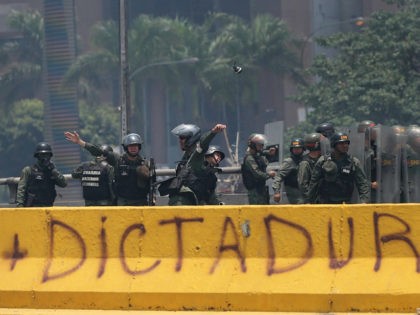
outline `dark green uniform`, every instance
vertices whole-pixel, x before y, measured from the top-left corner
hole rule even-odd
[[[95,158],[95,160],[88,162],[82,164],[74,170],[71,174],[73,178],[80,179],[82,187],[84,200],[86,206],[111,206],[116,204],[116,198],[113,190],[114,180],[114,168],[108,163],[104,157],[100,156]]]
[[[360,162],[357,158],[351,156],[346,154],[339,160],[336,159],[333,151],[330,155],[321,156],[315,165],[312,174],[308,192],[308,196],[311,203],[323,203],[332,204],[351,203],[352,194],[355,185],[358,189],[360,201],[362,203],[368,203],[370,200],[370,184],[367,179]],[[336,171],[334,175],[328,174],[323,164],[328,162],[336,164]]]
[[[17,190],[17,207],[30,207],[53,206],[56,196],[55,185],[62,187],[67,187],[67,182],[63,175],[58,172],[55,168],[51,169],[41,166],[38,162],[32,166],[26,166],[22,171]]]
[[[141,206],[148,205],[148,197],[150,185],[150,179],[148,175],[139,175],[138,168],[143,166],[150,170],[150,162],[139,155],[133,160],[129,159],[127,153],[120,155],[114,152],[104,151],[92,144],[86,142],[85,149],[95,156],[104,155],[109,163],[114,168],[115,180],[114,190],[117,198],[117,204],[120,206],[132,205],[137,206]]]
[[[300,191],[301,191],[304,203],[308,203],[310,202],[308,194],[311,177],[312,171],[318,159],[318,157],[313,159],[310,155],[306,154],[303,158],[299,165],[297,178]]]
[[[179,205],[191,205],[204,204],[217,201],[213,200],[215,196],[207,196],[203,193],[198,193],[198,177],[207,176],[204,174],[210,175],[211,171],[204,163],[204,155],[216,134],[209,131],[202,135],[198,144],[192,146],[185,151],[181,161],[178,165],[176,171],[176,177],[171,181],[178,184],[171,190],[169,197],[169,201],[168,205],[172,206]],[[197,188],[195,189],[192,187],[193,181],[197,181]],[[194,180],[193,176],[196,177]]]
[[[260,153],[252,154],[247,152],[244,158],[242,166],[242,175],[243,181],[245,186],[248,191],[248,196],[249,204],[269,204],[270,198],[268,190],[268,186],[266,186],[266,180],[270,178],[266,171],[268,164],[267,158]]]
[[[303,197],[298,185],[298,181],[297,177],[298,173],[298,168],[301,161],[301,156],[292,156],[283,160],[278,171],[275,176],[273,182],[272,186],[274,193],[281,193],[282,183],[284,183],[285,190],[289,203],[294,204],[303,204]]]

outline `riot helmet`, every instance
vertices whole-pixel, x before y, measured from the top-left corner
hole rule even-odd
[[[210,156],[217,152],[220,156],[220,160],[216,162],[219,163],[225,158],[225,155],[219,146],[215,145],[210,145],[208,149],[205,154],[205,158],[206,157]]]
[[[320,151],[321,149],[321,140],[322,134],[318,133],[309,133],[304,136],[304,145],[307,150],[312,151]]]
[[[335,133],[335,129],[333,123],[329,122],[325,122],[317,126],[315,132],[320,133],[326,137],[329,138]]]
[[[399,135],[404,135],[406,132],[406,128],[404,126],[398,125],[394,125],[393,124],[392,129],[394,132],[394,134]]]
[[[361,122],[360,122],[358,126],[358,131],[359,133],[363,133],[368,129],[376,126],[376,125],[373,121],[369,120],[365,120]]]
[[[342,132],[338,132],[338,133],[333,134],[330,140],[331,142],[331,147],[334,148],[336,144],[341,143],[346,143],[350,144],[350,142],[349,138],[347,134]]]
[[[301,138],[293,138],[291,141],[289,149],[290,149],[291,152],[293,148],[302,148],[303,150],[304,146],[304,140]]]
[[[250,135],[248,139],[248,146],[252,149],[258,152],[261,152],[264,148],[267,142],[266,136],[262,134],[254,133]],[[261,145],[260,149],[259,147],[258,149],[257,145]]]
[[[103,144],[105,145],[101,145],[100,149],[104,152],[113,152],[113,148],[109,145]]]
[[[420,152],[420,127],[413,127],[415,128],[411,128],[408,132],[408,137],[407,141],[411,148],[417,152]]]
[[[130,154],[130,153],[128,150],[128,146],[133,145],[138,145],[139,152],[141,149],[141,145],[143,142],[143,141],[140,135],[135,133],[131,133],[123,137],[122,145],[124,149],[125,152],[131,156],[135,156],[134,154]]]
[[[51,158],[53,155],[52,150],[50,145],[46,142],[41,142],[39,143],[38,143],[35,149],[34,153],[34,157],[38,158],[41,154],[48,154]]]
[[[190,147],[194,144],[200,139],[201,135],[201,129],[197,126],[193,124],[180,124],[171,131],[174,135],[181,138],[185,138],[187,139],[185,143],[186,147]]]

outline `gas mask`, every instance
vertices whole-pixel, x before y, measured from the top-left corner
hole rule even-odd
[[[50,165],[51,163],[51,154],[45,153],[46,154],[40,153],[42,154],[38,154],[37,157],[39,164],[42,167],[46,167]]]

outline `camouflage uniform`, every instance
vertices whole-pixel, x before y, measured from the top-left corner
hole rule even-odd
[[[272,186],[274,193],[281,193],[281,187],[283,182],[285,190],[289,203],[294,204],[303,204],[303,197],[301,192],[298,186],[297,173],[298,175],[298,168],[301,161],[301,156],[292,156],[287,158],[282,162],[278,171],[274,178]]]
[[[298,177],[298,182],[299,188],[302,194],[303,200],[304,203],[308,203],[310,202],[308,194],[312,171],[315,165],[319,158],[313,158],[307,154],[303,158],[299,165],[297,179]]]
[[[266,173],[266,169],[268,164],[267,158],[259,153],[251,154],[249,152],[245,155],[242,168],[244,173],[246,172],[251,183],[251,185],[245,184],[245,178],[244,183],[248,191],[248,196],[249,204],[269,204],[270,198],[268,190],[268,186],[266,186],[266,180],[271,177]]]
[[[177,167],[177,177],[171,180],[179,183],[173,186],[180,186],[171,191],[169,195],[169,200],[168,205],[172,206],[181,205],[196,205],[205,203],[193,190],[184,183],[185,178],[190,170],[197,173],[206,171],[206,167],[204,164],[204,155],[208,148],[211,141],[212,141],[216,134],[209,131],[204,134],[201,137],[198,144],[190,147],[185,151],[181,161]]]
[[[309,201],[312,203],[328,203],[332,204],[351,203],[351,201],[354,185],[355,184],[358,190],[361,203],[368,203],[370,199],[370,185],[363,170],[363,167],[358,159],[347,154],[341,160],[336,160],[334,156],[335,156],[333,151],[330,155],[321,156],[315,165],[312,174],[308,192]],[[327,168],[325,163],[333,163],[336,171],[332,172]]]
[[[50,145],[44,142],[38,143],[34,156],[39,160],[32,166],[28,166],[24,167],[18,184],[17,193],[17,207],[30,207],[53,206],[56,196],[55,186],[63,187],[67,187],[67,182],[63,175],[56,169],[54,164],[49,160],[53,155]]]
[[[150,181],[149,172],[150,162],[139,155],[133,160],[128,158],[128,154],[126,153],[120,155],[114,152],[107,152],[92,144],[86,142],[85,149],[93,155],[96,156],[104,155],[109,163],[114,168],[115,180],[115,193],[117,197],[117,204],[121,206],[133,205],[136,206],[143,206],[148,205],[148,197]]]
[[[41,169],[36,165],[32,166],[26,166],[23,170],[20,179],[18,183],[17,196],[17,207],[35,207],[52,206],[56,195],[56,191],[54,185],[61,187],[67,187],[67,182],[63,175],[58,173],[54,175],[50,171],[46,171]],[[50,193],[54,196],[53,200],[49,201],[40,198],[40,194],[34,194],[32,201],[29,201],[28,195],[33,185],[38,185],[34,182],[31,183],[30,177],[31,179],[34,169],[36,169],[43,174],[43,179],[37,177],[42,181],[44,180],[51,181],[52,185],[48,185],[48,192],[44,190],[44,192]]]
[[[217,178],[216,174],[219,170],[216,165],[214,166],[209,163],[205,158],[207,156],[211,156],[217,151],[221,157],[221,161],[224,157],[224,153],[216,146],[211,146],[210,149],[203,147],[198,150],[194,151],[187,164],[187,169],[190,170],[188,178],[189,178],[188,182],[186,183],[194,192],[199,205],[218,205],[223,204],[216,194]]]

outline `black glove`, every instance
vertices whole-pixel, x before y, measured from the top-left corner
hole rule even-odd
[[[53,179],[57,179],[60,175],[60,174],[56,168],[54,168],[51,172],[51,178]]]
[[[45,169],[46,167],[46,170],[52,172],[55,168],[55,167],[54,163],[50,162],[46,165]]]
[[[51,162],[47,165],[47,169],[51,174],[51,179],[56,179],[58,178],[60,174],[58,170],[56,169],[55,165]]]

